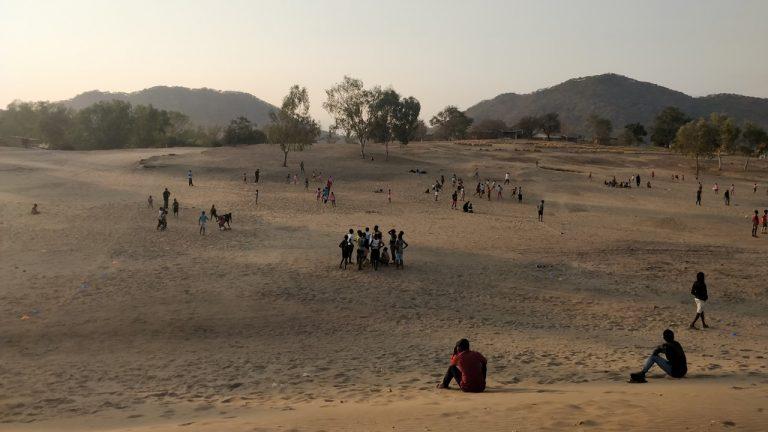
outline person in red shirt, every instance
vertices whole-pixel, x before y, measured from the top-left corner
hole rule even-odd
[[[478,352],[470,350],[469,341],[466,339],[460,339],[454,348],[454,354],[451,356],[450,365],[443,379],[442,383],[438,384],[438,388],[445,389],[449,389],[451,380],[455,380],[463,392],[484,392],[486,385],[487,365],[487,361],[483,355]]]
[[[760,222],[760,219],[758,210],[755,210],[752,219],[752,236],[754,237],[758,237],[757,232],[758,227]]]

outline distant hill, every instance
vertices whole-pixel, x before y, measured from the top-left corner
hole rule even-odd
[[[229,91],[220,91],[206,88],[196,89],[181,87],[158,86],[130,93],[122,93],[104,92],[96,90],[83,93],[61,103],[76,109],[81,109],[100,101],[117,99],[127,101],[135,105],[152,105],[157,108],[182,112],[190,117],[190,120],[196,124],[205,126],[218,125],[226,125],[233,119],[240,116],[244,116],[261,127],[269,123],[269,113],[278,108],[248,93]]]
[[[615,133],[626,124],[638,122],[650,127],[656,114],[667,106],[676,106],[693,118],[716,112],[726,114],[741,121],[748,120],[768,128],[768,99],[729,94],[720,94],[701,97],[693,97],[655,84],[638,81],[615,73],[572,79],[557,85],[528,94],[504,93],[492,99],[483,101],[467,109],[466,114],[476,120],[489,119],[501,119],[511,126],[525,115],[537,115],[549,112],[559,112],[565,133],[587,133],[586,120],[593,113],[612,120]]]

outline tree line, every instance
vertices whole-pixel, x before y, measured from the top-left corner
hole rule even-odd
[[[741,154],[746,157],[743,170],[748,170],[750,159],[768,151],[768,135],[764,129],[754,123],[746,122],[740,127],[735,120],[723,114],[713,113],[706,117],[692,119],[676,107],[667,107],[657,114],[651,127],[650,140],[653,145],[669,148],[679,153],[693,157],[696,161],[696,174],[698,178],[700,158],[718,158],[718,170],[722,170],[722,162],[725,155]],[[593,114],[587,121],[594,143],[607,144],[612,140],[612,125],[610,120]],[[619,145],[635,145],[643,143],[648,133],[642,124],[634,123],[625,125],[618,138]]]
[[[184,146],[214,146],[266,142],[266,135],[244,117],[236,118],[226,127],[202,127],[192,125],[187,116],[179,112],[158,109],[150,105],[133,105],[125,101],[112,100],[98,102],[83,109],[76,110],[57,103],[43,102],[13,102],[4,110],[0,110],[0,139],[15,137],[38,140],[48,145],[49,149],[68,150],[84,150]]]
[[[260,129],[246,117],[235,118],[226,126],[203,127],[192,125],[188,117],[182,113],[116,100],[99,102],[80,110],[49,102],[12,102],[5,111],[0,110],[0,137],[20,137],[40,140],[53,149],[87,150],[147,147],[202,146],[273,143],[279,146],[284,155],[284,167],[291,151],[301,151],[315,142],[321,134],[320,124],[309,115],[309,97],[306,88],[293,85],[278,111],[270,113],[271,123]],[[361,80],[345,76],[343,80],[325,91],[326,97],[323,107],[333,119],[328,132],[329,142],[340,132],[345,139],[359,144],[361,157],[366,157],[366,144],[373,141],[385,145],[385,159],[389,154],[389,143],[396,141],[406,146],[410,141],[428,138],[441,140],[502,138],[510,132],[521,138],[531,138],[540,133],[550,139],[552,135],[561,132],[562,125],[557,112],[522,117],[511,127],[498,119],[484,119],[476,122],[455,106],[449,105],[430,119],[431,132],[420,118],[421,104],[414,96],[402,97],[394,89],[377,86],[366,88]],[[732,118],[716,113],[704,118],[692,119],[676,107],[667,107],[657,114],[649,131],[640,123],[625,124],[615,139],[612,121],[593,113],[586,121],[593,142],[604,145],[614,142],[627,146],[643,144],[648,136],[651,143],[696,158],[698,174],[699,159],[717,157],[720,170],[724,155],[741,154],[747,157],[744,168],[748,169],[750,159],[768,151],[768,134],[759,126],[748,122],[738,126]]]

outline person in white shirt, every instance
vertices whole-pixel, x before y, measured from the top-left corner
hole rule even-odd
[[[371,253],[371,262],[373,269],[377,271],[380,263],[380,249],[382,245],[381,237],[381,233],[378,233],[372,237],[370,245]]]

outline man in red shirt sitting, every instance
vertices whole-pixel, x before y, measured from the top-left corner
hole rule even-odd
[[[450,366],[442,382],[437,388],[448,389],[452,379],[455,379],[461,390],[465,392],[484,392],[486,384],[487,361],[483,355],[478,352],[470,350],[469,341],[466,339],[460,339],[454,348],[454,353],[451,357]]]

